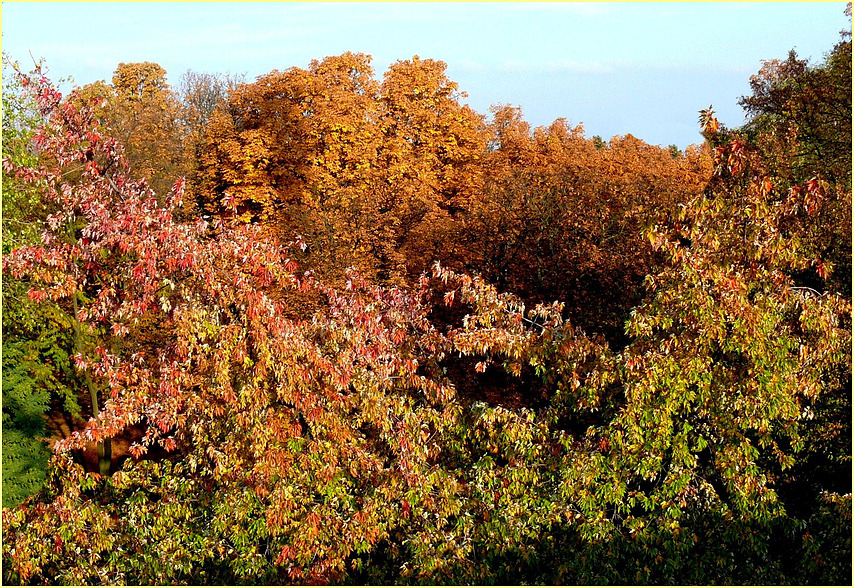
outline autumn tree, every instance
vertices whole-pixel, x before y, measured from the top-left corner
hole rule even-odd
[[[482,172],[481,160],[486,146],[487,134],[482,118],[466,105],[459,104],[464,95],[458,92],[458,86],[445,75],[446,63],[415,57],[410,60],[395,62],[384,75],[382,89],[384,150],[381,157],[385,173],[382,189],[388,199],[402,209],[397,215],[397,241],[410,275],[416,275],[428,269],[435,260],[443,260],[455,265],[466,258],[462,248],[462,235],[468,230],[466,216],[481,192]]]
[[[515,292],[530,302],[564,301],[568,315],[590,333],[598,332],[614,343],[624,344],[623,325],[631,308],[643,298],[643,278],[662,261],[642,235],[643,229],[672,218],[672,211],[702,190],[710,172],[711,158],[701,149],[692,149],[678,159],[659,147],[649,146],[631,136],[613,138],[609,144],[601,146],[585,138],[582,126],[571,127],[562,119],[532,132],[517,108],[501,107],[494,109],[492,148],[485,161],[486,188],[483,196],[471,212],[472,226],[468,235],[469,249],[481,255],[469,268],[481,272],[502,289]]]
[[[649,229],[650,240],[665,256],[665,265],[647,279],[649,294],[633,312],[627,328],[631,343],[618,354],[562,320],[559,307],[527,310],[520,300],[480,285],[477,296],[459,296],[476,308],[450,337],[461,354],[487,355],[478,372],[495,362],[518,378],[529,364],[552,391],[548,408],[515,430],[494,478],[520,481],[512,504],[528,503],[527,520],[539,533],[495,509],[488,519],[513,539],[504,550],[495,544],[479,546],[480,555],[493,561],[490,570],[505,574],[498,580],[594,583],[759,583],[804,582],[846,583],[851,579],[850,454],[851,302],[836,292],[820,294],[798,284],[792,270],[810,265],[814,255],[805,218],[827,216],[828,210],[814,204],[825,198],[817,182],[777,191],[768,181],[769,166],[760,148],[706,120],[715,149],[716,171],[708,187],[686,203],[675,224],[663,223]],[[532,446],[562,448],[533,458],[541,467],[532,473],[519,456],[520,438],[537,440]]]
[[[842,539],[850,530],[850,488],[825,479],[807,492],[810,508],[802,509],[806,495],[793,500],[788,483],[804,474],[794,472],[808,457],[813,427],[836,431],[837,455],[850,450],[850,436],[836,428],[844,419],[845,408],[826,411],[817,407],[836,404],[850,384],[850,299],[834,294],[819,295],[798,285],[790,276],[792,269],[811,263],[811,247],[796,228],[799,219],[823,213],[808,203],[823,196],[818,184],[796,185],[781,190],[768,181],[769,167],[760,149],[734,134],[715,135],[717,172],[708,188],[687,207],[682,230],[675,234],[651,232],[655,245],[667,253],[672,265],[649,279],[651,295],[634,313],[627,330],[636,338],[623,355],[626,407],[608,433],[608,445],[628,449],[626,471],[646,471],[637,482],[644,509],[666,525],[687,527],[665,539],[665,565],[675,566],[672,573],[684,573],[681,562],[699,544],[707,552],[726,545],[722,558],[728,561],[730,578],[743,577],[741,581],[780,582],[783,578],[823,574],[821,582],[843,582],[851,568],[834,562],[847,561],[851,543]],[[698,517],[730,522],[712,531]],[[692,512],[691,501],[699,499],[704,508]],[[745,558],[727,556],[741,552]]]
[[[849,30],[820,64],[811,66],[791,51],[787,59],[766,61],[758,73],[751,78],[751,95],[742,97],[740,101],[750,119],[742,130],[760,145],[770,166],[769,175],[773,183],[802,184],[809,181],[820,182],[825,196],[820,205],[828,210],[822,216],[824,222],[813,226],[810,241],[816,247],[815,258],[837,266],[828,284],[818,269],[803,272],[800,279],[806,284],[821,290],[828,287],[850,295],[851,253],[851,141],[851,41]]]
[[[177,179],[183,175],[182,130],[179,123],[180,107],[178,98],[167,81],[165,70],[157,64],[149,62],[134,63],[119,63],[110,83],[96,82],[81,89],[80,95],[82,100],[101,98],[97,111],[99,118],[123,144],[137,179],[145,179],[160,194],[166,194]]]
[[[220,238],[205,238],[206,223],[178,224],[171,215],[180,195],[180,185],[161,206],[145,184],[128,178],[117,143],[98,134],[92,111],[63,100],[44,78],[23,78],[51,125],[37,135],[41,149],[54,155],[37,168],[6,163],[16,177],[44,185],[44,197],[61,202],[63,212],[51,219],[45,244],[18,249],[4,261],[4,271],[30,281],[32,300],[63,299],[87,288],[76,314],[83,328],[103,332],[103,345],[75,357],[76,365],[110,396],[88,427],[60,443],[41,497],[3,516],[10,550],[4,551],[4,578],[22,581],[107,582],[293,580],[337,580],[361,568],[360,557],[376,549],[381,541],[422,533],[412,558],[428,558],[411,573],[423,577],[441,563],[434,541],[446,535],[462,505],[453,496],[458,484],[454,473],[436,461],[440,442],[457,420],[459,408],[434,364],[419,362],[423,354],[442,353],[442,340],[426,321],[417,299],[400,291],[377,289],[351,276],[348,291],[338,292],[297,273],[285,250],[266,239],[261,227],[236,227]],[[131,451],[137,459],[159,444],[173,459],[129,461],[113,476],[86,473],[64,453],[91,440],[104,441],[140,421],[146,432]],[[309,320],[293,320],[276,292],[285,289],[313,289],[329,299],[328,306]],[[56,164],[83,163],[79,183],[69,185]],[[76,218],[80,223],[75,242],[61,241],[54,232]]]
[[[347,227],[348,220],[362,204],[354,190],[364,190],[372,167],[372,141],[376,143],[376,117],[371,112],[376,91],[367,57],[348,54],[313,63],[309,70],[293,68],[284,72],[273,71],[256,82],[235,87],[226,104],[212,114],[203,140],[197,178],[191,189],[201,210],[228,219],[258,221],[272,234],[292,237],[304,235],[333,258],[341,254],[344,265],[360,266],[353,247],[336,247],[336,239],[358,239],[359,227]]]
[[[455,219],[471,199],[477,182],[477,160],[485,144],[477,115],[457,102],[456,85],[445,78],[443,63],[417,59],[392,65],[381,85],[375,80],[368,55],[346,54],[310,63],[309,69],[296,68],[272,73],[234,91],[227,104],[211,118],[199,174],[198,196],[201,208],[212,213],[260,222],[274,233],[288,239],[301,234],[311,245],[305,260],[320,254],[313,265],[340,280],[349,265],[389,283],[401,284],[430,266]]]

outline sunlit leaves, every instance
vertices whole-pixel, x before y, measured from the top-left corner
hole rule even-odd
[[[750,138],[715,125],[711,110],[702,116],[713,151],[694,149],[679,157],[628,136],[596,143],[562,121],[532,134],[516,109],[496,108],[490,145],[479,117],[460,104],[442,63],[417,59],[397,63],[376,83],[367,56],[345,54],[237,86],[208,117],[194,189],[214,220],[176,221],[183,185],[161,199],[129,175],[119,144],[102,132],[90,105],[63,100],[45,79],[26,78],[49,124],[35,136],[44,158],[36,164],[9,160],[5,169],[58,205],[40,244],[19,248],[4,260],[4,270],[30,283],[33,300],[74,300],[77,323],[93,341],[74,358],[78,369],[96,379],[110,397],[96,419],[58,444],[43,493],[4,515],[4,575],[10,581],[99,583],[517,583],[521,582],[756,583],[843,577],[845,569],[825,562],[851,550],[840,534],[851,495],[829,476],[844,467],[846,386],[850,387],[850,299],[803,284],[799,271],[831,275],[810,228],[833,212],[823,203],[834,186],[816,175],[795,184],[774,173]],[[84,472],[66,451],[137,429],[122,467],[108,477]],[[500,284],[437,264],[416,282],[410,272],[447,253],[451,264],[486,267]],[[581,303],[620,285],[636,288],[608,311]],[[602,281],[573,300],[568,296],[585,275]],[[808,446],[830,449],[831,459],[817,466]],[[551,292],[573,302],[536,304]]]

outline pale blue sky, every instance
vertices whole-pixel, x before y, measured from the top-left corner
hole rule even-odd
[[[697,112],[713,103],[723,123],[734,126],[744,121],[736,99],[749,91],[749,79],[764,59],[785,58],[790,48],[816,63],[839,40],[839,30],[850,26],[843,13],[845,3],[342,3],[2,3],[2,49],[23,64],[30,62],[29,54],[45,58],[53,77],[71,76],[78,85],[109,78],[119,62],[155,61],[165,68],[173,85],[187,71],[245,73],[249,80],[275,69],[307,66],[310,60],[349,51],[370,53],[378,79],[392,61],[418,56],[446,61],[448,75],[468,94],[467,103],[485,115],[492,103],[521,105],[526,119],[536,127],[565,116],[572,124],[583,122],[587,135],[610,136],[629,133],[655,145],[699,143]]]

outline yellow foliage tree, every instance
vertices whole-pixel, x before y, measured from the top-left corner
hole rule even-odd
[[[198,180],[193,187],[202,208],[225,219],[261,221],[272,233],[286,240],[301,236],[310,245],[306,255],[333,277],[343,278],[343,270],[350,266],[383,282],[402,284],[410,274],[425,270],[462,221],[458,218],[478,191],[479,160],[486,145],[486,133],[480,117],[469,108],[459,104],[455,85],[444,76],[445,63],[416,59],[394,63],[380,85],[374,78],[369,55],[347,53],[311,63],[308,69],[291,68],[283,72],[274,71],[234,90],[226,103],[211,116],[200,152]]]

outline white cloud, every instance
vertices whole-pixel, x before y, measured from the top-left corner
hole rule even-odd
[[[616,68],[611,65],[597,62],[582,62],[558,61],[556,62],[548,62],[545,67],[548,72],[554,72],[589,73],[598,73],[607,74],[616,72]]]
[[[463,72],[480,73],[488,71],[488,68],[483,64],[477,61],[470,59],[456,59],[453,63],[449,63],[449,67],[453,67],[454,70]]]
[[[531,71],[534,69],[528,64],[520,60],[508,60],[498,66],[498,70],[505,72],[524,72]]]
[[[597,62],[551,61],[540,64],[533,64],[517,59],[505,61],[496,67],[500,71],[506,72],[553,73],[558,73],[562,72],[571,73],[594,73],[603,74],[614,73],[617,71],[615,67],[608,64]],[[484,71],[482,67],[480,71]]]

